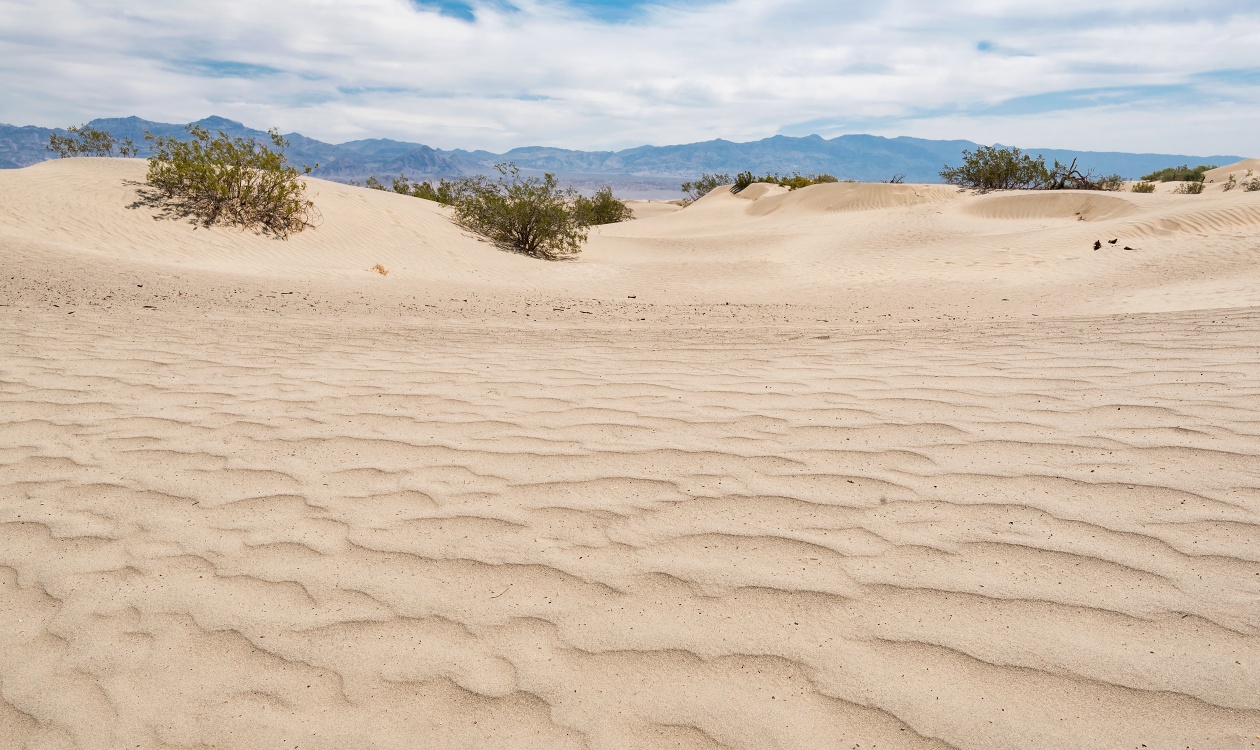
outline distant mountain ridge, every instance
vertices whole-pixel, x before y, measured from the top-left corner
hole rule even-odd
[[[513,161],[526,173],[551,172],[585,190],[609,184],[628,197],[670,197],[677,195],[679,182],[705,173],[770,172],[830,173],[842,179],[878,182],[899,174],[908,182],[938,182],[942,165],[960,163],[962,151],[975,149],[979,144],[963,140],[935,140],[854,134],[825,139],[817,135],[802,137],[777,136],[741,144],[720,139],[672,146],[643,146],[617,151],[582,151],[540,146],[516,148],[504,153],[435,149],[424,144],[383,139],[366,139],[332,145],[292,132],[287,154],[292,164],[319,164],[313,175],[336,181],[361,181],[372,174],[385,181],[402,173],[415,180],[489,173],[497,162]],[[1142,154],[1027,148],[1029,152],[1065,162],[1077,158],[1082,168],[1133,178],[1175,164],[1234,163],[1244,157],[1229,155]],[[46,149],[49,133],[66,134],[66,130],[0,124],[0,168],[19,168],[55,157]],[[185,135],[185,126],[129,117],[96,119],[87,124],[122,138],[131,138],[147,154],[143,132],[177,136]],[[220,130],[234,136],[266,138],[266,132],[214,115],[196,122],[212,132]]]

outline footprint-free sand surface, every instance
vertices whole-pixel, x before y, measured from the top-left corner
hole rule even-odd
[[[1260,742],[1260,193],[963,193],[941,186],[830,184],[789,193],[764,185],[690,205],[640,204],[641,219],[597,229],[579,260],[549,264],[500,251],[453,226],[446,209],[417,199],[311,180],[324,223],[287,241],[156,218],[149,208],[130,208],[143,161],[71,159],[0,173],[0,748],[749,748],[1250,748]]]

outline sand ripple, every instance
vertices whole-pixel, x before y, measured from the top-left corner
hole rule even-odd
[[[888,332],[822,337],[768,331],[647,333],[575,331],[554,334],[394,325],[381,332],[326,324],[168,325],[153,317],[123,326],[34,313],[0,317],[0,734],[3,747],[438,748],[1244,747],[1260,728],[1260,313],[1221,318],[1202,313],[917,331],[913,351]]]

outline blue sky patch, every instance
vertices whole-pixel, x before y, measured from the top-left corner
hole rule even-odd
[[[638,15],[645,6],[662,4],[651,0],[568,0],[568,4],[590,16],[600,20],[614,22],[628,20]]]
[[[1092,88],[1050,92],[1012,98],[989,105],[980,104],[966,107],[942,107],[917,109],[903,114],[882,116],[856,116],[819,118],[785,125],[779,131],[782,135],[797,136],[818,133],[828,136],[844,133],[895,129],[899,124],[915,120],[964,115],[980,117],[1037,115],[1099,107],[1145,104],[1165,105],[1181,101],[1202,101],[1203,95],[1195,86],[1188,84],[1160,85]]]
[[[664,4],[661,0],[557,0],[556,4],[569,7],[589,17],[606,22],[623,22],[639,16],[646,7]],[[414,5],[422,9],[436,11],[442,15],[472,22],[476,20],[476,10],[478,5],[484,5],[489,3],[460,0],[410,0]],[[504,0],[490,0],[494,5],[506,10],[516,10],[515,6]]]
[[[227,60],[205,59],[188,59],[184,60],[172,60],[166,66],[174,71],[212,78],[240,78],[253,79],[283,73],[281,69],[266,65]]]
[[[1036,114],[1098,107],[1130,104],[1141,101],[1165,100],[1194,93],[1193,87],[1183,84],[1096,88],[1049,92],[1012,98],[990,106],[975,109],[977,114],[1008,116]]]
[[[1223,69],[1195,74],[1194,78],[1207,81],[1254,86],[1260,85],[1260,68],[1241,68],[1237,69]]]
[[[475,21],[475,13],[473,7],[469,3],[456,0],[412,0],[413,4],[423,9],[437,11],[442,15],[468,21]]]

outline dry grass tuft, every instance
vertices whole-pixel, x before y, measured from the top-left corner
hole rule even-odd
[[[383,276],[387,276],[389,272],[382,264],[378,263],[373,266],[365,270],[374,271],[378,273]]]

